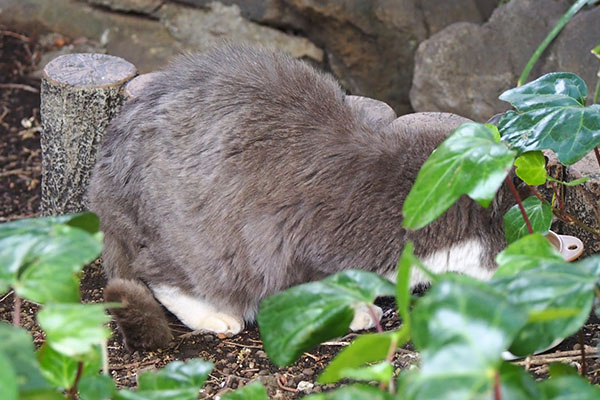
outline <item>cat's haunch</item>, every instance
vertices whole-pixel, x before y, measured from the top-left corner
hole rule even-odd
[[[123,301],[126,306],[114,314],[130,348],[151,348],[164,345],[171,335],[155,298],[192,329],[236,333],[255,317],[260,300],[284,289],[346,269],[359,268],[394,278],[396,263],[407,240],[414,241],[416,254],[435,272],[453,270],[484,279],[494,271],[494,256],[505,244],[501,215],[509,208],[502,189],[493,205],[486,210],[464,196],[435,223],[415,232],[402,229],[402,205],[424,160],[452,131],[467,120],[454,114],[420,113],[397,117],[388,109],[376,115],[343,92],[334,78],[284,54],[254,48],[229,46],[200,55],[182,57],[154,77],[137,98],[128,102],[106,132],[89,190],[91,209],[99,215],[105,236],[104,267],[109,280],[107,294],[111,301]],[[367,328],[374,322],[357,311],[353,328]],[[413,286],[426,281],[417,271],[412,277]]]

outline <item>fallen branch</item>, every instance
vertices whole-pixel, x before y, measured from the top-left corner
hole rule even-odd
[[[24,84],[12,83],[0,83],[0,89],[17,89],[26,91],[34,93],[39,93],[39,89],[36,88],[32,86]]]

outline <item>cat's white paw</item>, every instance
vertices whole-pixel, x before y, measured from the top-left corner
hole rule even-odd
[[[373,305],[372,307],[378,319],[376,322],[369,311],[369,308],[366,304],[362,303],[355,307],[354,317],[350,325],[350,329],[353,331],[357,331],[362,330],[373,328],[383,315],[383,311],[380,307]]]
[[[175,287],[158,285],[151,288],[156,298],[186,326],[195,331],[206,331],[215,333],[232,334],[237,334],[243,330],[244,326],[244,322],[243,318],[223,312],[217,310],[213,305],[206,302],[205,300],[190,296],[179,289]]]

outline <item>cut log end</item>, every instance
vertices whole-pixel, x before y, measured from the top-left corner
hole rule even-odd
[[[60,84],[76,87],[99,87],[120,86],[127,81],[133,78],[136,74],[136,69],[134,65],[118,57],[103,54],[89,53],[82,53],[78,54],[70,54],[59,56],[48,63],[44,69],[44,79]]]

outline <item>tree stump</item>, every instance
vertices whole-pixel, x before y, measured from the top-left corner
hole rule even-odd
[[[41,86],[41,105],[40,109],[42,124],[41,144],[42,152],[42,190],[41,207],[43,215],[55,215],[82,211],[87,209],[87,201],[86,192],[91,171],[96,161],[96,152],[108,123],[115,116],[124,100],[121,88],[129,80],[136,75],[136,66],[120,58],[102,54],[69,54],[55,58],[44,68]]]

